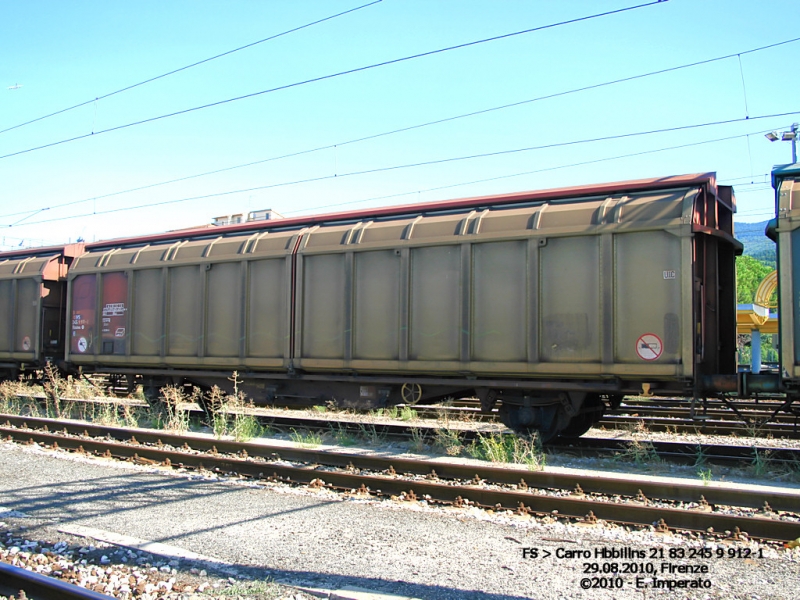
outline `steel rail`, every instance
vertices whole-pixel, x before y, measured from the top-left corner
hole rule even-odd
[[[583,454],[584,449],[593,454],[604,453],[616,456],[630,450],[632,444],[644,444],[662,459],[684,464],[699,465],[704,463],[741,465],[756,460],[767,460],[773,465],[784,465],[794,468],[800,464],[800,449],[762,446],[739,446],[715,444],[700,444],[696,443],[625,439],[589,438],[580,437],[560,443],[547,445],[547,449],[566,453]]]
[[[693,420],[642,416],[632,416],[607,414],[594,426],[615,429],[627,428],[642,423],[648,430],[663,432],[667,431],[722,435],[735,435],[751,431],[741,422],[700,419]],[[752,428],[755,432],[794,439],[800,438],[800,422],[795,424],[783,423],[766,423]]]
[[[7,595],[18,594],[22,591],[32,600],[113,600],[113,597],[103,594],[53,578],[18,567],[0,561],[0,592]]]
[[[800,494],[773,492],[761,495],[739,489],[659,482],[633,482],[629,480],[459,465],[396,458],[366,457],[300,449],[279,448],[281,464],[253,460],[251,452],[271,452],[275,459],[276,449],[253,444],[204,440],[226,450],[247,449],[248,459],[209,453],[197,454],[135,444],[57,435],[50,433],[4,427],[0,431],[19,441],[25,441],[130,459],[143,464],[162,464],[314,485],[322,479],[327,486],[352,492],[366,486],[376,494],[397,496],[415,494],[436,501],[460,505],[465,499],[487,508],[521,509],[539,514],[557,513],[559,517],[583,519],[591,512],[599,519],[641,526],[655,524],[662,519],[672,528],[705,532],[710,527],[719,532],[739,529],[757,538],[785,541],[800,537],[800,522],[759,516],[746,516],[651,505],[646,499],[640,503],[621,500],[620,495],[637,495],[640,489],[649,498],[658,498],[658,491],[666,491],[665,497],[683,497],[684,501],[698,502],[701,495],[712,498],[709,502],[734,506],[760,506],[767,500],[777,510],[797,511]],[[487,488],[484,484],[458,484],[440,481],[445,478],[468,479],[467,472],[489,482],[493,476],[504,483],[526,483],[515,490]],[[331,460],[340,463],[347,459],[350,471],[369,468],[373,472],[385,465],[390,474],[368,474],[320,469],[320,465]],[[172,445],[181,442],[198,444],[201,439],[194,436],[169,436],[155,433],[156,441]],[[574,488],[577,483],[583,491],[567,496],[542,493],[535,488]],[[427,474],[429,479],[413,480],[396,476],[394,472]],[[282,462],[302,457],[309,461],[308,465],[292,466]],[[593,498],[587,495],[593,491],[613,498]],[[119,430],[128,435],[135,433],[144,439],[144,432]]]
[[[767,460],[773,465],[786,465],[793,468],[800,463],[800,449],[762,446],[738,446],[713,444],[709,445],[685,442],[644,441],[660,458],[683,464],[695,464],[701,462],[720,464],[739,465],[756,460]],[[396,438],[408,439],[411,429],[417,430],[424,440],[433,438],[441,424],[411,424],[365,423],[349,421],[336,421],[332,423],[329,419],[304,416],[299,417],[255,415],[279,427],[287,428],[328,430],[332,424],[359,433],[364,426],[373,427],[378,434]],[[581,437],[572,439],[558,439],[546,446],[546,450],[578,454],[585,452],[614,455],[626,452],[635,440],[626,439],[590,438]],[[60,424],[73,434],[99,427],[95,425],[75,425],[67,421],[52,421]],[[24,421],[37,422],[37,417],[22,417],[0,414],[0,423],[4,420],[18,425]],[[486,432],[465,429],[458,432],[462,441],[471,442]],[[124,433],[130,430],[108,428],[115,439],[127,439]],[[39,426],[49,426],[50,420],[42,419]],[[147,430],[142,430],[144,436],[153,435]],[[160,432],[158,436],[162,438],[167,434]],[[99,433],[92,435],[107,435]]]
[[[638,419],[657,418],[679,419],[701,427],[701,420],[711,419],[727,424],[729,423],[745,431],[749,425],[742,418],[755,422],[782,424],[789,426],[800,425],[800,414],[784,413],[773,414],[774,410],[743,408],[738,415],[729,408],[721,407],[710,407],[706,410],[701,408],[695,411],[704,418],[697,420],[691,418],[691,408],[687,406],[676,407],[640,405],[636,406],[624,406],[606,414],[598,423],[602,427],[606,422],[628,417]],[[481,412],[479,408],[462,406],[440,407],[425,405],[425,406],[410,406],[420,418],[436,418],[448,413],[457,419],[461,416],[468,416],[469,420],[477,422],[500,422],[496,411],[491,414]]]
[[[794,439],[800,437],[800,413],[774,413],[774,409],[782,406],[783,402],[762,401],[761,405],[736,403],[741,415],[734,412],[723,403],[718,401],[710,403],[708,407],[699,407],[700,416],[692,418],[688,400],[664,398],[655,403],[642,399],[631,399],[612,412],[605,414],[595,425],[615,429],[628,427],[633,424],[644,423],[655,431],[665,431],[672,430],[676,432],[728,435],[734,435],[753,430],[767,434]],[[491,415],[481,412],[476,402],[465,398],[454,406],[419,405],[411,407],[423,418],[440,416],[444,411],[459,415],[468,414],[473,422],[499,422],[496,409]],[[147,407],[147,402],[120,398],[75,398],[61,397],[61,401],[67,403],[92,403]],[[46,400],[46,394],[39,392],[28,394],[17,393],[17,396],[39,400]],[[314,405],[281,405],[282,408],[305,409]],[[279,422],[282,417],[269,417]],[[743,417],[754,421],[748,424]]]
[[[620,408],[623,409],[635,406],[641,406],[668,407],[672,408],[689,407],[692,402],[692,398],[688,397],[648,397],[626,396],[620,404]],[[785,404],[785,398],[767,398],[761,397],[756,400],[736,400],[736,406],[741,409],[748,409],[759,410],[772,408],[776,408]],[[709,408],[716,407],[722,408],[727,405],[721,400],[713,398],[708,398],[706,403]]]
[[[789,448],[776,448],[757,446],[706,445],[681,442],[648,442],[653,450],[662,458],[682,463],[696,463],[699,456],[708,461],[717,463],[736,464],[755,459],[754,451],[761,453],[761,457],[768,456],[772,464],[784,463],[793,466],[800,463],[800,450]],[[329,418],[308,416],[255,415],[259,418],[267,421],[279,428],[288,429],[295,428],[327,431],[332,425],[358,433],[365,427],[372,427],[381,435],[406,439],[410,437],[413,428],[425,439],[432,439],[443,426],[439,423],[418,423],[399,424],[385,423],[364,423],[356,421],[333,421]],[[549,450],[573,451],[581,449],[610,453],[624,452],[633,440],[614,440],[585,438],[581,437],[572,439],[558,438],[545,446]],[[458,429],[461,440],[467,443],[476,440],[480,435],[490,433],[468,429]]]
[[[791,424],[800,419],[800,414],[780,413],[773,415],[773,411],[746,409],[740,409],[740,415],[729,409],[713,407],[705,410],[701,407],[696,409],[695,413],[707,418],[721,421],[742,422],[742,417],[752,420],[762,420],[770,418],[770,423],[786,423]],[[611,415],[626,416],[634,416],[631,412],[641,416],[690,419],[691,407],[677,407],[673,408],[658,406],[639,406],[616,409]]]
[[[775,509],[800,513],[800,490],[782,493],[771,491],[769,496],[757,496],[739,489],[670,481],[663,483],[591,476],[586,476],[482,465],[465,465],[429,460],[377,456],[299,448],[261,442],[239,442],[202,436],[170,433],[162,430],[132,429],[43,418],[0,415],[0,433],[11,436],[8,426],[64,431],[72,435],[111,439],[123,442],[135,438],[137,443],[178,447],[188,447],[196,451],[240,455],[244,452],[249,456],[273,460],[277,457],[287,460],[337,467],[346,467],[351,464],[360,469],[382,472],[393,468],[399,472],[426,475],[433,469],[442,479],[470,480],[477,476],[487,482],[505,485],[518,484],[523,478],[528,486],[572,491],[578,483],[587,493],[616,494],[634,497],[641,491],[647,497],[683,502],[697,502],[702,495],[709,503],[762,509],[766,501]],[[677,453],[682,449],[696,459],[698,449],[690,444],[662,442],[652,442],[657,451]],[[615,440],[596,440],[607,448],[613,444],[624,451],[626,442]],[[705,446],[704,450],[713,455],[713,446]],[[777,449],[761,447],[758,451],[769,452]],[[719,452],[732,452],[729,448],[721,446]],[[783,449],[790,453],[794,449]],[[589,443],[581,438],[579,442]]]

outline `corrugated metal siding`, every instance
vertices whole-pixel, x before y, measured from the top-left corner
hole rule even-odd
[[[781,360],[783,373],[795,386],[800,385],[800,283],[800,217],[800,167],[788,167],[774,170],[773,181],[776,188],[776,201],[778,258],[779,286],[779,327],[781,343]]]
[[[229,231],[229,236],[97,249],[76,261],[70,276],[126,271],[131,286],[126,355],[101,357],[107,364],[155,364],[224,368],[297,368],[312,371],[461,374],[549,377],[639,377],[647,380],[692,378],[694,365],[695,294],[693,290],[695,227],[711,227],[708,214],[717,215],[717,200],[712,178],[692,186],[616,193],[607,185],[605,194],[532,201],[519,205],[467,204],[446,214],[412,214],[346,223],[329,223],[295,231]],[[71,355],[77,362],[97,360],[97,355]]]

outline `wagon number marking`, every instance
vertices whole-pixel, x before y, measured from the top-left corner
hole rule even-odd
[[[636,351],[638,356],[645,361],[652,361],[658,359],[661,355],[663,351],[663,344],[661,339],[656,334],[648,333],[638,337],[636,344]]]

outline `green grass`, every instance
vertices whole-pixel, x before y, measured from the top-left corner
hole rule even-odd
[[[234,417],[231,429],[231,433],[237,442],[245,442],[262,435],[263,429],[255,416],[237,413]]]
[[[712,468],[700,468],[696,471],[699,478],[700,478],[704,485],[708,485],[713,477]]]
[[[458,432],[454,430],[446,428],[439,428],[436,431],[432,447],[437,451],[442,452],[450,456],[459,456],[464,448],[463,443]]]
[[[382,410],[382,414],[384,416],[392,419],[404,421],[409,421],[417,419],[418,415],[417,411],[416,411],[409,406],[397,407],[399,406],[392,406]],[[381,415],[381,411],[377,411],[379,415]]]
[[[386,434],[379,432],[375,425],[371,424],[359,423],[360,437],[368,443],[372,445],[377,445],[386,441]]]
[[[657,453],[652,443],[648,441],[632,440],[628,443],[626,448],[615,455],[614,460],[632,463],[640,467],[650,467],[661,463],[661,459]]]
[[[546,465],[546,456],[541,447],[538,437],[534,436],[530,439],[511,434],[491,434],[486,436],[479,434],[477,439],[466,448],[467,453],[474,458],[496,462],[523,464],[527,465],[531,470],[542,470]]]
[[[181,410],[180,405],[188,401],[187,397],[182,386],[174,385],[169,385],[161,388],[160,392],[166,411],[162,423],[165,430],[183,433],[189,430],[189,423],[190,419],[188,411]]]
[[[329,434],[337,445],[348,447],[357,444],[357,437],[348,431],[347,427],[340,424],[329,424]]]
[[[753,474],[759,477],[766,475],[772,470],[770,455],[772,453],[768,450],[760,452],[758,448],[753,447],[753,458],[750,465],[750,469]]]
[[[289,435],[291,440],[303,448],[315,448],[322,444],[322,438],[320,434],[315,432],[309,431],[304,432],[293,429]]]
[[[701,445],[697,445],[695,453],[696,459],[694,465],[696,467],[699,469],[705,466],[707,461],[707,454]]]
[[[269,579],[259,581],[252,581],[238,582],[217,592],[221,596],[226,596],[240,598],[245,598],[249,600],[276,600],[287,597],[287,589]]]
[[[410,429],[411,439],[409,446],[409,449],[416,452],[421,452],[425,450],[426,446],[423,433],[421,429],[415,427]]]

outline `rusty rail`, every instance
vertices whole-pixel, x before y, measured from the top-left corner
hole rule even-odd
[[[28,598],[39,600],[113,600],[112,596],[99,593],[18,567],[0,561],[0,593],[8,596],[19,594],[22,590]]]
[[[351,492],[368,488],[371,493],[409,498],[427,496],[433,501],[459,505],[471,503],[487,508],[499,508],[584,520],[591,514],[600,519],[641,526],[663,521],[672,528],[705,532],[710,526],[717,532],[741,530],[756,538],[786,541],[800,537],[800,522],[781,517],[795,516],[800,506],[800,492],[761,493],[735,488],[652,481],[633,482],[628,479],[551,473],[493,467],[458,465],[440,462],[332,453],[323,451],[241,443],[157,432],[91,426],[48,420],[17,417],[20,427],[38,424],[70,430],[76,435],[86,434],[128,439],[128,443],[83,437],[68,437],[47,432],[0,426],[0,434],[17,440],[127,459],[146,464],[172,465],[288,482],[325,486]],[[713,505],[756,508],[763,507],[767,501],[774,511],[789,512],[793,515],[749,516],[713,511]],[[697,511],[654,504],[653,499],[696,503]],[[162,445],[195,447],[195,452],[158,447]],[[395,474],[409,473],[428,476],[423,480],[405,478]],[[569,495],[543,492],[548,489],[572,490]],[[306,463],[300,466],[286,465],[286,459]],[[278,456],[284,461],[279,464],[265,462]],[[326,470],[322,465],[339,467],[343,470]],[[515,484],[516,490],[498,486]]]

